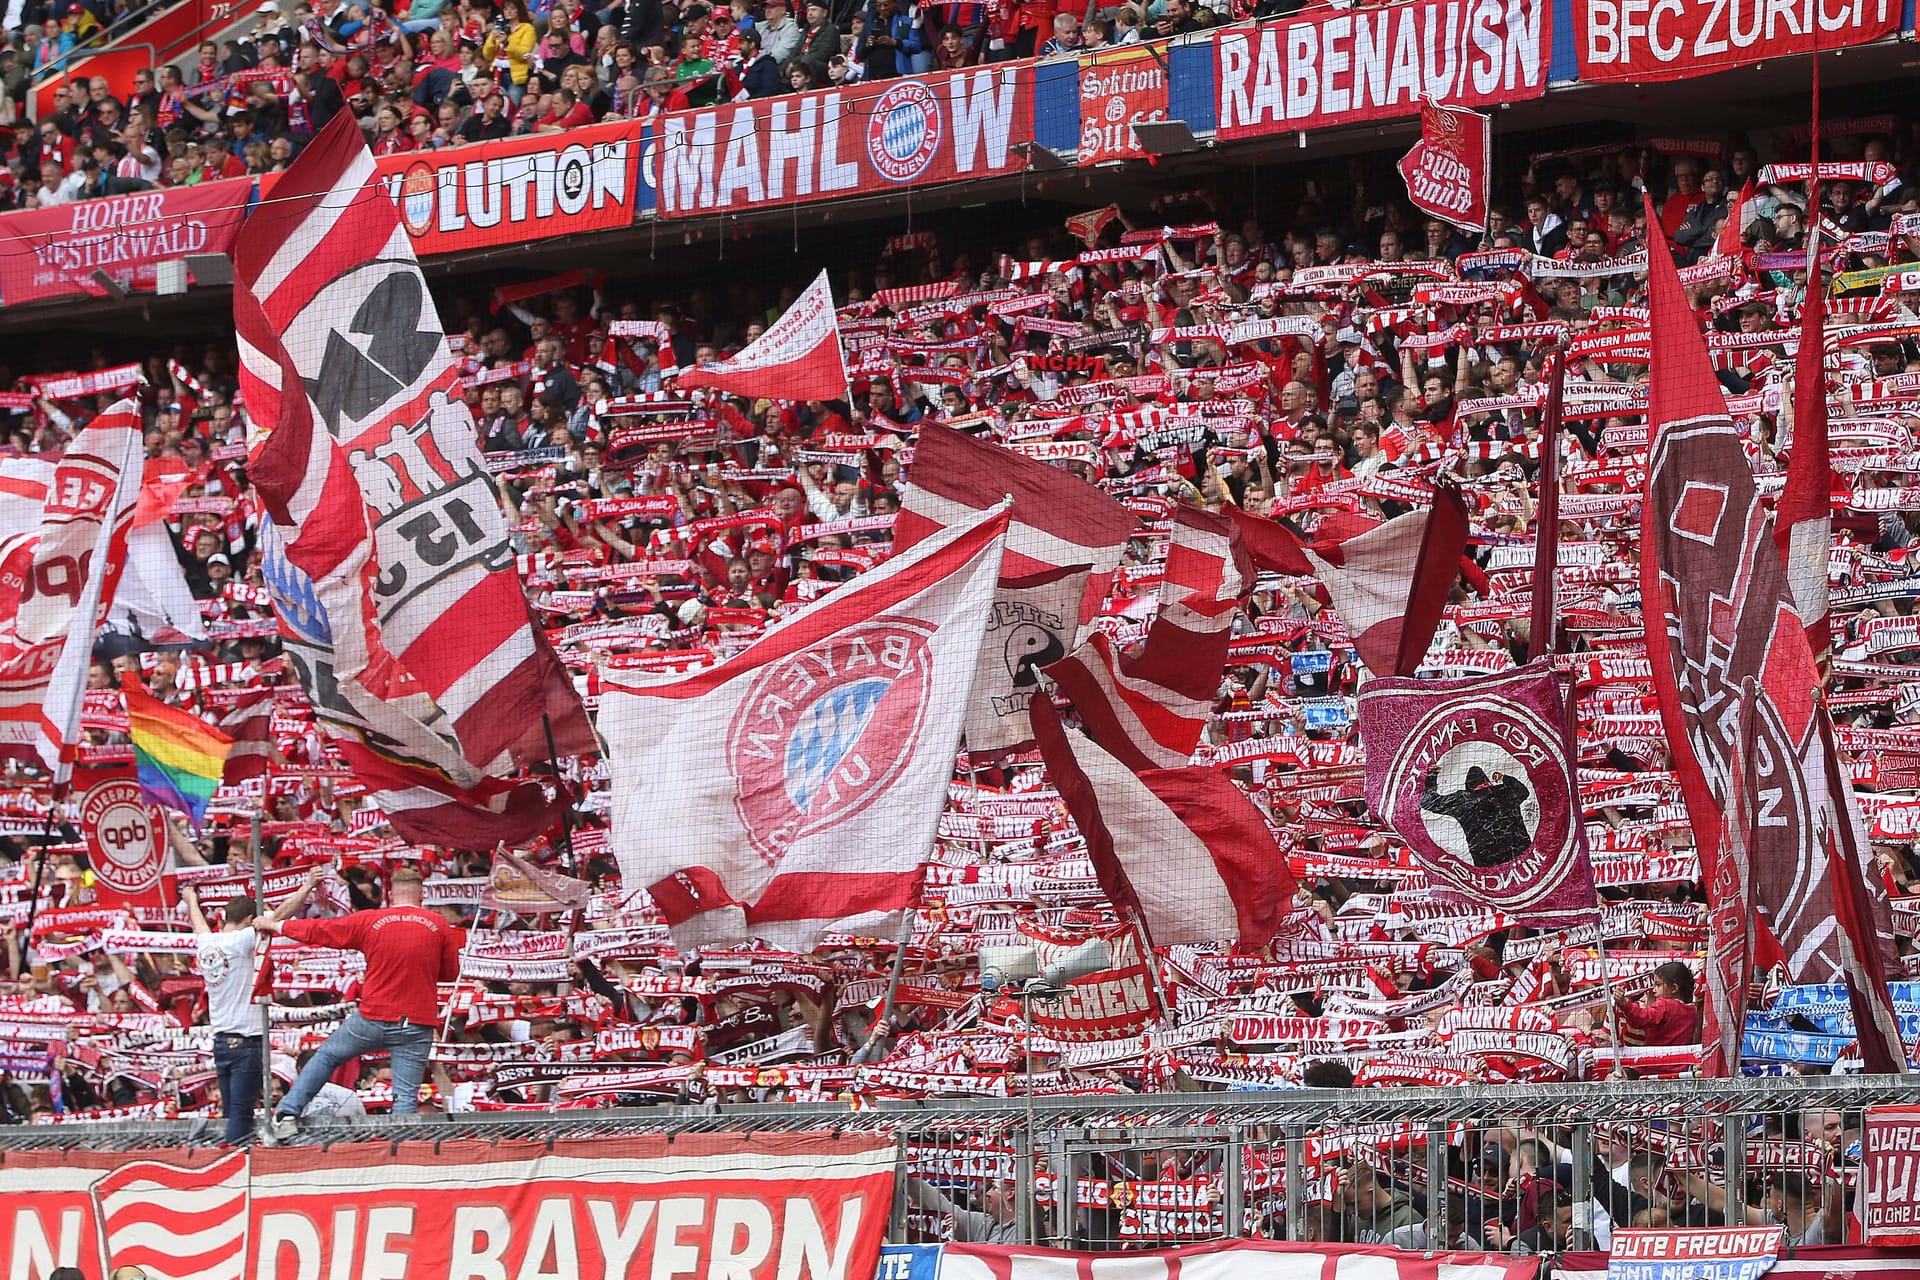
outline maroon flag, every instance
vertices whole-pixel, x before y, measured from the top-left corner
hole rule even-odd
[[[846,394],[848,383],[830,285],[824,269],[790,307],[752,343],[731,358],[681,371],[675,384],[682,390],[709,387],[734,395],[796,401],[829,399]]]
[[[1564,354],[1555,354],[1549,367],[1547,400],[1541,415],[1542,452],[1538,484],[1539,499],[1536,517],[1536,551],[1531,601],[1528,661],[1538,661],[1555,649],[1556,583],[1560,526],[1559,509],[1564,387],[1566,363]]]
[[[1444,612],[1468,536],[1468,517],[1457,487],[1442,484],[1430,509],[1411,512],[1381,523],[1359,516],[1336,516],[1322,522],[1313,541],[1302,548],[1349,633],[1359,657],[1374,675],[1411,675],[1420,665]]]
[[[1593,919],[1595,896],[1559,685],[1550,662],[1538,662],[1492,676],[1431,680],[1380,677],[1362,686],[1357,724],[1366,752],[1365,792],[1369,806],[1399,834],[1442,896],[1451,895],[1495,908],[1526,924],[1552,928]]]
[[[1397,164],[1412,203],[1421,211],[1466,230],[1485,231],[1488,221],[1491,134],[1490,117],[1471,110],[1425,101],[1421,110],[1422,137]]]
[[[902,506],[893,528],[896,555],[941,529],[966,524],[1012,495],[1015,507],[1002,570],[1004,579],[1026,578],[1060,568],[1088,566],[1095,575],[1110,573],[1117,566],[1129,540],[1139,529],[1139,520],[1111,496],[1062,469],[1017,454],[944,425],[928,424],[917,435]]]
[[[1245,949],[1265,946],[1293,912],[1294,881],[1263,815],[1223,772],[1204,767],[1135,770],[1082,735],[1066,730],[1049,699],[1036,697],[1029,707],[1034,735],[1052,780],[1085,840],[1096,872],[1111,901],[1134,914],[1156,945],[1236,940]]]
[[[1649,399],[1652,433],[1641,537],[1641,592],[1655,691],[1705,875],[1710,883],[1731,883],[1715,874],[1736,762],[1744,759],[1738,724],[1744,684],[1752,686],[1755,826],[1750,854],[1753,909],[1784,949],[1789,980],[1802,983],[1831,982],[1845,976],[1828,861],[1818,830],[1837,804],[1844,815],[1848,801],[1828,789],[1817,723],[1820,677],[1741,442],[1736,435],[1701,334],[1669,255],[1649,254],[1653,345]]]

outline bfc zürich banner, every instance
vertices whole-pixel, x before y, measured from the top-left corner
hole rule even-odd
[[[886,193],[909,187],[1012,173],[1024,167],[1025,159],[1012,148],[1032,138],[1032,69],[1025,65],[1005,65],[889,80],[856,87],[742,102],[667,115],[654,121],[642,146],[640,204],[667,218],[747,210],[755,207]]]
[[[9,1259],[9,1280],[43,1280],[59,1265],[104,1277],[111,1266],[140,1265],[153,1280],[310,1280],[347,1275],[406,1280],[485,1280],[498,1276],[583,1280],[632,1275],[740,1280],[868,1280],[875,1275],[892,1203],[893,1147],[884,1136],[764,1133],[533,1142],[374,1143],[225,1152],[209,1148],[126,1152],[16,1153],[1,1168],[0,1258]]]
[[[1219,138],[1228,139],[1417,115],[1424,99],[1467,107],[1532,99],[1545,94],[1551,45],[1549,5],[1542,0],[1419,0],[1380,8],[1322,12],[1225,31],[1216,39]]]
[[[1895,0],[1575,0],[1578,70],[1580,81],[1666,81],[1760,63],[1777,57],[1840,49],[1898,35],[1903,7]]]

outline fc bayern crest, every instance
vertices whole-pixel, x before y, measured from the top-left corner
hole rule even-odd
[[[1557,681],[1544,663],[1495,676],[1453,680],[1378,680],[1362,694],[1359,723],[1368,754],[1367,797],[1439,886],[1527,919],[1594,910],[1560,714]]]
[[[898,184],[912,181],[921,175],[933,161],[942,136],[942,115],[937,97],[920,81],[905,81],[892,85],[872,103],[866,145],[872,166],[883,177]]]
[[[933,656],[929,646],[935,628],[916,619],[880,618],[841,630],[764,668],[744,698],[728,733],[727,761],[737,787],[735,808],[757,853],[774,866],[795,842],[825,830],[865,810],[895,782],[911,760],[918,745],[932,693]]]
[[[408,167],[400,181],[398,205],[404,225],[411,236],[418,238],[432,230],[436,212],[438,180],[436,170],[425,162],[418,162]]]

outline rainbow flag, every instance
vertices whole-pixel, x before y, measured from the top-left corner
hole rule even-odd
[[[225,761],[234,739],[188,712],[165,704],[148,694],[135,675],[125,672],[122,679],[140,788],[149,801],[186,813],[197,831],[214,792],[221,783]]]

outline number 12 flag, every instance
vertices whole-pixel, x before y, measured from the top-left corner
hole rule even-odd
[[[935,535],[795,614],[736,656],[690,676],[609,670],[603,684],[600,719],[613,769],[613,837],[624,884],[646,886],[682,947],[757,938],[805,953],[831,928],[869,934],[889,930],[916,895],[923,861],[932,845],[965,723],[978,656],[998,581],[1010,517],[1005,505]]]

